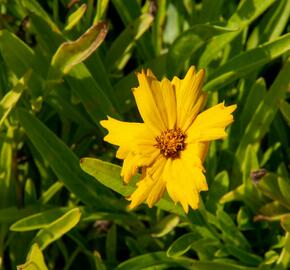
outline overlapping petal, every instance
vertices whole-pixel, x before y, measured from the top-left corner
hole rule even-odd
[[[131,201],[129,208],[134,208],[143,202],[146,201],[149,207],[152,207],[155,203],[159,201],[165,191],[166,183],[163,176],[165,164],[166,164],[166,160],[161,156],[156,159],[155,163],[150,167],[144,169],[144,178],[137,183],[137,187],[133,194],[127,199]]]
[[[173,128],[176,123],[176,99],[172,83],[167,79],[163,79],[160,83],[149,69],[146,74],[144,71],[137,74],[139,85],[137,88],[133,88],[133,94],[135,98],[139,111],[144,122],[152,131],[155,135],[159,135],[161,131],[167,128]]]
[[[186,75],[183,80],[176,77],[173,78],[172,83],[174,86],[176,95],[177,125],[179,127],[184,131],[186,131],[192,123],[197,115],[200,111],[204,105],[206,98],[206,94],[202,92],[202,85],[205,74],[205,70],[201,70],[197,73],[195,72],[195,68],[191,67],[188,71]]]
[[[121,159],[125,159],[124,160],[121,176],[123,177],[125,183],[129,182],[132,176],[136,174],[138,170],[138,167],[146,166],[150,166],[154,162],[155,158],[159,155],[158,149],[153,146],[154,136],[150,130],[145,124],[141,123],[134,123],[124,122],[108,117],[108,120],[101,121],[101,125],[106,128],[110,132],[105,136],[104,140],[113,144],[120,146],[117,152],[116,156]]]

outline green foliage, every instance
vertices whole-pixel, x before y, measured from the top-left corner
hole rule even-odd
[[[290,70],[290,0],[244,0],[236,1],[214,0],[145,0],[92,0],[80,1],[58,0],[0,0],[0,270],[17,269],[95,269],[138,270],[142,269],[247,270],[290,269],[290,179],[289,175],[290,153],[290,108],[289,104]],[[183,76],[191,64],[206,69],[207,75],[204,88],[208,93],[208,106],[223,101],[238,105],[233,125],[228,131],[229,137],[222,142],[212,142],[205,165],[209,191],[202,193],[200,209],[187,214],[166,195],[150,210],[145,204],[133,211],[128,210],[126,198],[135,188],[139,174],[127,185],[122,184],[120,162],[114,158],[116,150],[102,140],[106,131],[98,123],[108,115],[128,121],[139,121],[130,89],[137,86],[135,72],[148,67],[159,77]]]

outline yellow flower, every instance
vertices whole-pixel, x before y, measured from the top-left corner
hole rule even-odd
[[[166,78],[159,82],[149,69],[137,74],[139,84],[137,88],[132,89],[138,108],[144,123],[132,123],[119,121],[110,117],[106,120],[101,121],[101,125],[109,131],[104,140],[115,145],[119,146],[116,157],[124,160],[121,174],[126,184],[138,172],[138,168],[142,168],[142,175],[133,194],[128,198],[131,202],[129,207],[134,208],[145,201],[151,207],[158,202],[166,190],[175,203],[180,202],[186,214],[189,208],[195,209],[199,208],[199,192],[208,190],[203,165],[210,141],[226,137],[225,127],[233,122],[232,112],[236,109],[236,105],[226,107],[221,103],[199,114],[205,102],[206,94],[202,92],[202,87],[205,71],[201,70],[196,73],[194,67],[191,67],[183,80],[176,77],[171,81]]]

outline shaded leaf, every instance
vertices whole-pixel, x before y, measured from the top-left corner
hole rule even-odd
[[[75,41],[70,42],[66,42],[61,45],[53,56],[51,63],[51,69],[50,67],[48,78],[52,80],[58,79],[69,72],[73,67],[82,62],[92,54],[100,45],[103,41],[107,33],[108,29],[108,24],[104,22],[100,22],[88,29],[80,38]]]
[[[69,211],[39,231],[34,240],[34,242],[38,244],[40,249],[42,250],[44,249],[50,244],[61,237],[66,233],[76,226],[77,224],[80,220],[81,216],[81,212],[79,208],[74,208]]]

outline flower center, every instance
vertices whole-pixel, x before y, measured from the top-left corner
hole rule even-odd
[[[155,139],[157,143],[154,146],[160,149],[160,153],[163,154],[164,157],[169,158],[175,158],[179,156],[179,152],[185,149],[185,141],[186,135],[182,132],[180,128],[176,128],[178,129],[168,129],[164,131],[158,136]]]

